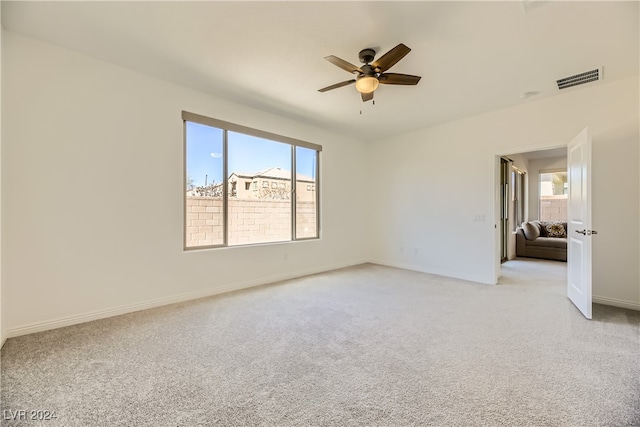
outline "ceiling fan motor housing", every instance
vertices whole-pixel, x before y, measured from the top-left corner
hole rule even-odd
[[[360,62],[365,63],[363,64],[368,64],[373,61],[374,58],[376,53],[375,50],[371,49],[364,49],[359,52],[359,56]]]
[[[362,76],[376,76],[377,71],[370,65],[368,64],[361,67],[360,67],[362,71],[363,71]]]

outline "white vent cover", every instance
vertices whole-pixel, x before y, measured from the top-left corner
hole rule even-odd
[[[596,69],[588,71],[578,74],[560,79],[556,82],[559,90],[596,81],[602,80],[603,76],[603,68],[601,67]]]

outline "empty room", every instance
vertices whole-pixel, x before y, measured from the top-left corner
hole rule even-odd
[[[640,2],[578,1],[433,2],[13,1],[1,1],[0,240],[0,426],[360,426],[640,426]]]

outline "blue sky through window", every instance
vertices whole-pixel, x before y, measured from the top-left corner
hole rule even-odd
[[[187,175],[195,186],[202,186],[209,183],[222,183],[222,168],[223,164],[222,147],[223,131],[220,129],[187,121],[187,147],[186,151],[187,161]],[[291,170],[291,145],[233,132],[229,132],[229,153],[228,160],[229,174],[234,172],[245,173],[255,173],[273,167],[277,167],[287,170]],[[314,178],[316,174],[315,150],[297,147],[296,152],[297,172]]]

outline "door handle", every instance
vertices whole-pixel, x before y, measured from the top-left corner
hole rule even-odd
[[[590,235],[597,234],[599,233],[595,230],[574,230],[578,233],[585,235]]]

